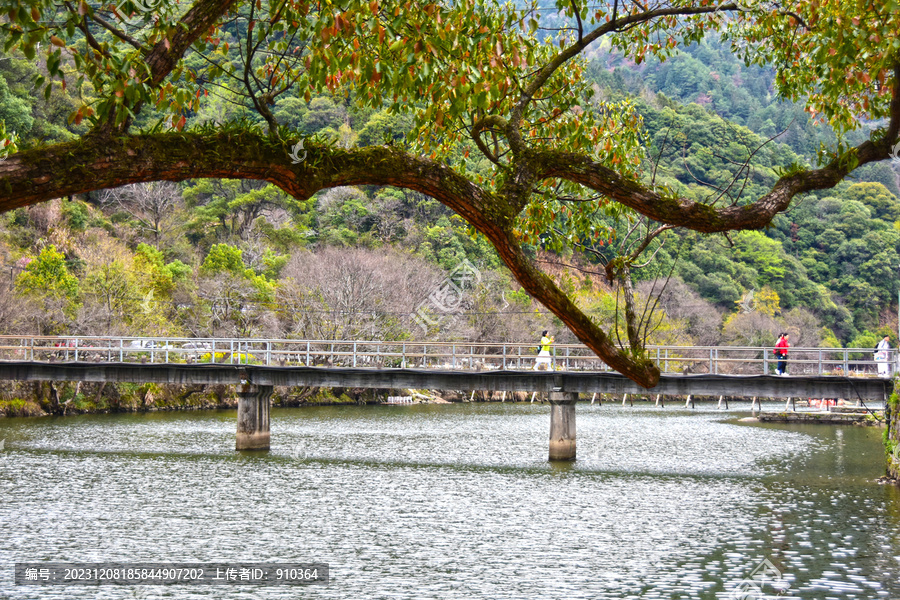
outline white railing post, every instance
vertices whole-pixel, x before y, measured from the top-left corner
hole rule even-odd
[[[353,341],[353,359],[352,363],[354,368],[358,367],[357,366],[357,342]]]

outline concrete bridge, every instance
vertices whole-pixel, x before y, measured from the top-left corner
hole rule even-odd
[[[387,389],[425,389],[547,392],[551,405],[550,460],[569,460],[575,457],[575,404],[580,394],[651,394],[669,396],[724,396],[780,398],[841,398],[876,402],[883,405],[892,391],[891,379],[874,377],[875,364],[870,349],[791,349],[790,369],[798,375],[778,376],[768,373],[774,365],[767,348],[712,347],[650,347],[661,368],[672,367],[682,372],[664,372],[657,387],[647,390],[619,374],[608,370],[586,347],[578,345],[557,346],[551,371],[532,371],[536,347],[520,344],[472,344],[408,342],[186,339],[182,338],[93,338],[0,336],[0,380],[43,381],[128,382],[170,384],[228,384],[238,386],[237,450],[269,449],[269,404],[274,386],[300,386]]]

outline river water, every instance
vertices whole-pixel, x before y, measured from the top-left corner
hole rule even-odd
[[[270,453],[235,453],[235,411],[108,415],[0,420],[0,598],[36,600],[96,598],[395,599],[750,599],[776,596],[810,599],[900,599],[900,492],[874,482],[884,471],[880,429],[827,426],[766,426],[735,422],[744,412],[699,409],[577,405],[578,460],[573,463],[548,463],[549,405],[511,403],[273,409]],[[14,586],[12,565],[16,562],[317,562],[330,564],[330,584],[311,586]],[[761,586],[757,568],[763,563],[770,576]]]

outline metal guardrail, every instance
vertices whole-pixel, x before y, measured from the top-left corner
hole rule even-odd
[[[7,336],[0,336],[0,360],[50,362],[197,363],[374,368],[428,368],[448,370],[526,370],[535,368],[538,343],[478,343],[458,342],[310,340],[156,337],[69,336]],[[745,375],[773,374],[777,361],[771,348],[727,346],[650,346],[647,350],[650,357],[665,374],[722,374]],[[790,348],[787,371],[793,375],[877,376],[877,363],[871,348]],[[612,371],[609,367],[588,348],[580,344],[554,344],[549,369],[571,371]],[[891,374],[897,371],[897,351],[891,349],[888,362]]]

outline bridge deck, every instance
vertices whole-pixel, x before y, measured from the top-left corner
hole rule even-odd
[[[536,365],[536,343],[355,340],[296,340],[211,338],[155,338],[100,336],[0,336],[0,360],[41,362],[207,364],[252,365],[300,367],[380,368],[422,368],[442,371],[459,370],[526,370]],[[647,346],[646,355],[665,374],[760,375],[775,373],[776,364],[771,348],[730,346]],[[895,350],[876,357],[872,349],[836,348],[797,348],[790,349],[789,372],[795,376],[864,376],[899,369],[898,356]],[[615,372],[583,344],[554,344],[550,357],[551,371]]]
[[[608,372],[557,372],[500,370],[494,371],[448,371],[428,369],[312,367],[288,367],[253,365],[193,364],[79,363],[55,363],[20,361],[1,361],[0,380],[39,381],[140,382],[167,384],[240,384],[387,389],[408,389],[471,390],[624,394],[643,393],[669,395],[697,395],[782,398],[836,398],[886,401],[892,390],[892,380],[872,377],[740,375],[663,375],[655,388],[645,389],[620,374]]]

